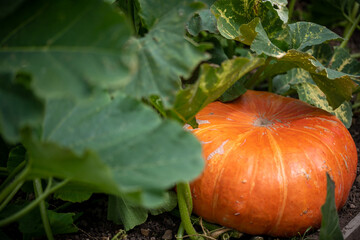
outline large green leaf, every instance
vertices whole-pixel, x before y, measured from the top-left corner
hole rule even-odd
[[[335,33],[323,26],[314,23],[306,22],[296,22],[298,23],[289,24],[290,33],[292,38],[292,49],[296,49],[302,51],[311,46],[318,45],[324,42],[331,40],[338,40],[342,38]]]
[[[335,201],[335,184],[332,180],[328,173],[326,174],[327,180],[327,192],[325,204],[321,207],[322,216],[322,220],[321,224],[319,240],[340,240],[344,239],[340,228],[338,215],[337,212]]]
[[[34,127],[41,123],[44,110],[43,102],[37,98],[24,82],[27,76],[21,74],[17,77],[10,73],[0,73],[0,132],[4,139],[9,142],[14,143],[18,142],[20,139],[20,130],[25,127]]]
[[[224,61],[219,68],[209,64],[203,64],[201,67],[199,79],[194,85],[190,85],[187,89],[183,90],[178,94],[174,105],[173,112],[178,117],[185,122],[189,122],[198,112],[208,104],[220,97],[222,94],[238,80],[247,73],[263,64],[264,60],[261,58],[251,58],[240,57]]]
[[[185,39],[185,25],[196,11],[205,5],[188,0],[171,0],[167,1],[157,0],[140,0],[141,14],[144,24],[149,28],[149,32],[142,38],[132,40],[138,54],[139,64],[139,70],[138,70],[125,90],[130,95],[139,98],[157,95],[163,100],[165,106],[168,107],[174,102],[175,94],[181,87],[180,76],[187,78],[191,75],[194,68],[202,61],[208,58],[202,51]]]
[[[277,39],[279,36],[279,32],[283,31],[283,25],[286,19],[283,12],[283,8],[279,9],[279,6],[283,6],[282,1],[237,0],[220,0],[215,2],[211,9],[217,19],[218,28],[222,36],[229,39],[235,39],[245,43],[250,44],[254,36],[248,36],[250,31],[251,33],[256,26],[255,21],[261,22],[270,39]],[[279,12],[275,10],[274,5],[276,6]],[[254,20],[258,18],[260,20]]]
[[[259,78],[268,78],[277,74],[286,72],[293,68],[301,68],[309,72],[313,80],[321,90],[325,94],[330,106],[335,109],[340,106],[343,102],[351,99],[351,96],[354,89],[354,84],[351,76],[345,73],[339,72],[330,68],[327,68],[314,58],[311,54],[302,52],[295,50],[289,50],[282,57],[278,58],[274,58],[267,67],[264,72]]]
[[[196,177],[201,171],[204,164],[201,155],[201,147],[195,137],[184,131],[178,123],[167,120],[162,120],[152,109],[137,101],[120,94],[111,99],[109,95],[104,93],[99,93],[98,95],[78,103],[69,100],[59,99],[51,99],[47,103],[41,143],[31,142],[27,144],[31,159],[33,172],[37,174],[67,178],[96,186],[105,192],[115,194],[138,192],[144,191],[144,197],[150,197],[163,196],[163,190],[169,188],[179,181],[189,181]],[[155,205],[152,199],[142,199],[143,204],[150,206]]]
[[[131,34],[131,29],[123,16],[114,10],[111,5],[102,1],[92,0],[80,0],[75,2],[70,0],[54,1],[37,0],[35,1],[26,1],[9,16],[0,20],[0,72],[7,71],[16,72],[21,71],[31,73],[33,77],[31,85],[35,92],[44,98],[68,95],[75,97],[81,97],[90,94],[94,87],[111,88],[119,88],[125,86],[130,79],[131,72],[134,68],[136,63],[125,45]]]
[[[290,43],[287,49],[295,49],[299,51],[303,51],[312,46],[320,44],[330,40],[337,40],[342,38],[336,34],[325,27],[319,25],[314,23],[304,22],[296,22],[298,23],[289,24],[288,26],[287,33],[283,30],[279,32],[279,35],[283,35],[285,39],[289,34],[290,38],[286,41]],[[278,58],[283,57],[286,53],[282,45],[275,41],[270,38],[268,34],[260,23],[256,26],[255,31],[257,34],[253,41],[250,48],[258,54],[264,54]]]
[[[330,107],[325,95],[319,88],[312,79],[310,74],[304,70],[299,68],[295,68],[287,72],[287,74],[283,75],[276,76],[273,80],[274,84],[274,88],[277,93],[286,93],[290,88],[295,89],[298,93],[299,99],[308,103],[324,110],[334,115],[340,119],[348,129],[351,125],[352,121],[352,109],[350,103],[347,101],[343,102],[338,108],[334,109]]]

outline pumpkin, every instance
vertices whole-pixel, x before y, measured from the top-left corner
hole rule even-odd
[[[206,166],[201,176],[191,183],[191,188],[194,206],[193,211],[204,219],[245,233],[287,237],[302,233],[309,227],[318,228],[321,223],[321,207],[325,201],[327,188],[326,171],[335,182],[335,201],[338,209],[344,205],[356,176],[357,160],[356,146],[346,127],[334,116],[322,110],[296,99],[276,95],[271,93],[248,90],[244,95],[230,103],[212,102],[197,114],[198,128],[194,129],[187,125],[188,130],[192,131],[201,142]]]

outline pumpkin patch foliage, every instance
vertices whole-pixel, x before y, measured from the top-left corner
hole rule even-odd
[[[199,177],[206,167],[202,146],[192,130],[205,122],[195,116],[213,101],[231,102],[252,89],[260,90],[295,98],[321,109],[347,128],[351,126],[353,96],[359,92],[360,76],[360,64],[345,47],[353,31],[351,25],[345,36],[340,36],[328,28],[317,23],[303,21],[293,22],[286,0],[125,0],[107,1],[99,0],[57,1],[35,0],[5,0],[0,3],[0,225],[0,236],[7,236],[7,226],[16,222],[24,239],[43,236],[53,240],[56,234],[77,232],[76,222],[80,215],[55,208],[53,203],[59,201],[71,204],[87,201],[96,193],[108,195],[108,218],[128,230],[146,221],[148,214],[156,215],[174,209],[177,202],[185,231],[195,239],[205,239],[192,228],[189,214],[192,209],[191,192],[188,183]],[[323,224],[320,237],[338,233],[336,212],[333,207],[335,187],[329,187],[324,211],[331,224]],[[357,1],[348,1],[347,5],[332,1],[351,19],[350,5],[358,5]],[[352,23],[358,28],[359,20],[355,14]],[[180,186],[177,199],[173,190],[176,185]],[[283,235],[298,234],[286,230]],[[302,226],[298,231],[306,230],[309,226]],[[245,229],[245,233],[256,233]]]

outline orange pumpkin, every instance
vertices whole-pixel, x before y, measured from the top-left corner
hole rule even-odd
[[[325,203],[326,191],[326,173],[327,171],[335,182],[335,201],[338,209],[345,204],[350,190],[356,176],[357,160],[356,146],[350,134],[343,124],[334,116],[322,110],[298,100],[280,96],[271,93],[251,91],[249,90],[236,101],[228,103],[213,102],[197,114],[198,128],[194,129],[188,127],[202,143],[204,160],[206,161],[206,167],[201,176],[191,184],[194,207],[193,211],[208,221],[220,224],[250,234],[264,234],[274,236],[292,236],[303,232],[310,226],[317,228],[321,223],[321,206]]]

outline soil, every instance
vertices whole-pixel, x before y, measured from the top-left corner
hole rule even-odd
[[[114,240],[155,240],[176,239],[175,235],[179,226],[180,221],[178,217],[170,213],[166,213],[156,216],[149,216],[146,222],[125,233],[122,229],[122,225],[117,225],[107,220],[106,219],[106,197],[102,195],[95,195],[92,200],[85,204],[78,205],[84,213],[76,223],[76,226],[80,229],[78,233],[57,236],[57,240],[78,240],[82,239],[97,240],[109,240],[114,238]],[[350,193],[346,204],[339,212],[339,220],[341,229],[360,212],[360,161],[358,167],[358,174]],[[356,144],[359,158],[360,160],[360,112],[354,115],[352,126],[349,130]],[[256,236],[245,235],[240,238],[242,240],[255,239],[278,240],[270,237],[254,238]],[[318,230],[310,235],[306,235],[308,240],[313,240],[318,239]],[[202,232],[200,228],[198,232]],[[117,238],[113,237],[117,234]],[[72,206],[75,208],[78,206]]]

